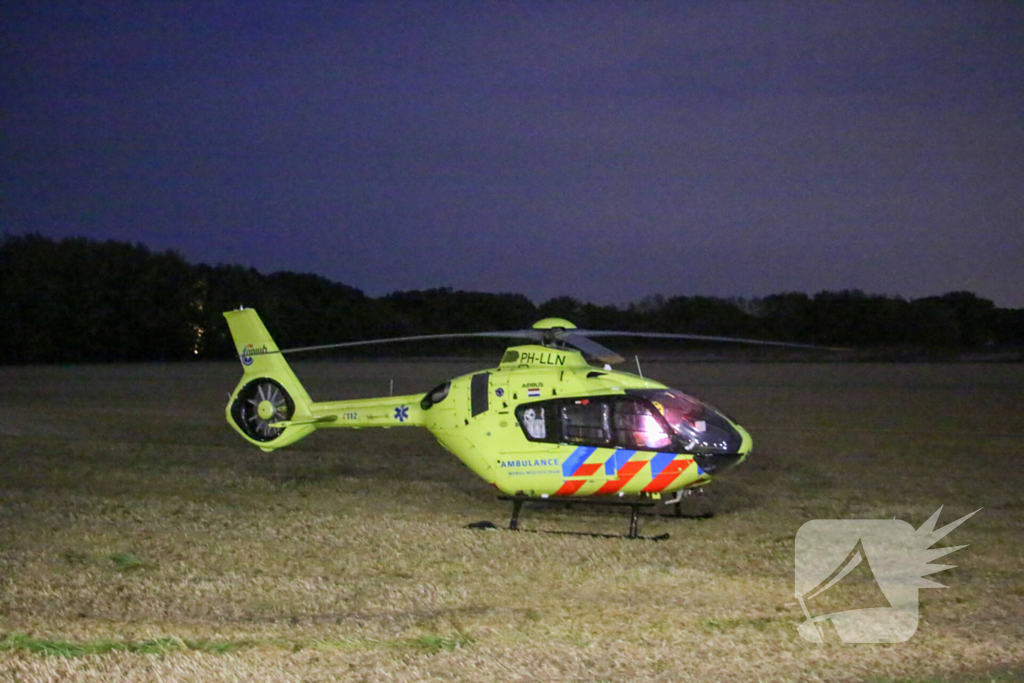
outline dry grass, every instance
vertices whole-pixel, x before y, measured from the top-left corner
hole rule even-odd
[[[324,432],[272,456],[243,444],[223,422],[223,400],[238,378],[235,364],[0,369],[0,680],[449,680],[486,681],[871,680],[875,681],[1016,680],[1024,673],[1024,504],[1021,500],[1024,366],[649,364],[644,372],[699,393],[737,417],[755,437],[755,456],[716,486],[692,511],[715,510],[713,519],[644,518],[643,533],[673,535],[663,543],[553,534],[471,531],[463,525],[486,518],[505,526],[508,512],[489,488],[418,430]],[[799,612],[792,602],[794,534],[803,522],[817,518],[902,518],[917,526],[943,504],[943,522],[984,506],[949,542],[972,544],[949,558],[958,567],[935,577],[950,588],[922,590],[921,626],[910,642],[894,645],[813,645],[798,638]],[[392,376],[400,393],[422,390],[473,365],[365,363],[297,366],[316,399],[384,394]],[[628,525],[623,513],[584,508],[524,511],[525,528],[623,533]]]

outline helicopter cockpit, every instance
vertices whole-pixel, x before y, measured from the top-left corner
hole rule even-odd
[[[625,394],[557,399],[522,404],[516,408],[516,415],[526,437],[531,441],[666,452],[704,454],[737,454],[742,444],[742,437],[729,420],[714,408],[680,391],[668,389],[627,390]]]

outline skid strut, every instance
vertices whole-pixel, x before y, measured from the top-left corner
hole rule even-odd
[[[516,496],[513,500],[513,510],[509,528],[512,530],[518,530],[518,519],[522,506],[525,500]]]

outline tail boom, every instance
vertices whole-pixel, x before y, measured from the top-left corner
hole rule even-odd
[[[243,438],[264,451],[270,451],[292,444],[320,428],[352,428],[375,427],[424,426],[424,413],[420,406],[421,395],[413,395],[314,403],[286,361],[255,310],[245,308],[224,313],[230,329],[244,374],[231,396],[225,409],[227,421]]]

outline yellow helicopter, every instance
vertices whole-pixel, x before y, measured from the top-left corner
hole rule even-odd
[[[515,530],[524,501],[585,499],[630,505],[632,512],[629,537],[636,538],[638,509],[674,494],[666,502],[678,502],[684,493],[701,486],[750,455],[753,440],[745,429],[718,410],[692,396],[641,376],[611,370],[622,357],[589,338],[596,336],[629,336],[704,340],[805,347],[809,345],[697,335],[578,330],[569,320],[548,317],[527,330],[415,336],[279,350],[255,310],[246,308],[225,312],[244,372],[226,407],[227,422],[247,441],[267,452],[287,446],[321,428],[423,427],[477,475],[500,491],[514,506],[510,527]],[[512,337],[528,343],[507,348],[497,368],[478,371],[446,381],[423,394],[314,403],[291,369],[282,354],[381,343],[465,337]],[[602,365],[589,365],[584,353]]]

